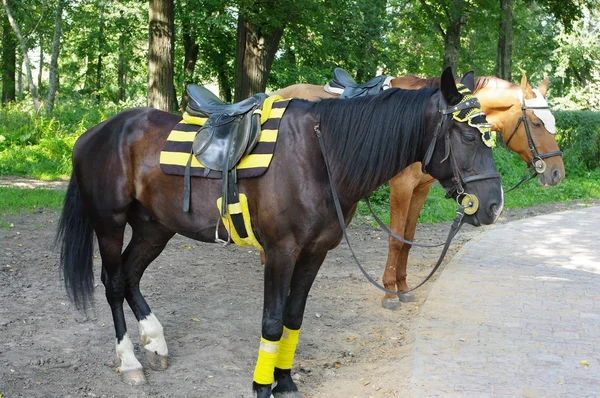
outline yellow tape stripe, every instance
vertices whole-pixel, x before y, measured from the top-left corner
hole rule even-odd
[[[273,156],[273,154],[251,154],[242,158],[237,167],[239,169],[245,169],[261,167],[268,167]]]
[[[187,132],[175,130],[173,130],[170,134],[167,140],[169,141],[180,142],[193,142],[194,139],[196,134],[195,132]]]
[[[285,111],[285,108],[274,108],[276,109],[272,109],[269,116],[270,119],[281,118],[282,118],[283,115]],[[262,123],[264,123],[263,121]]]
[[[241,214],[242,212],[242,207],[240,203],[239,202],[237,203],[230,204],[229,203],[228,208],[230,214]]]
[[[183,118],[184,123],[188,124],[203,125],[208,119],[209,118],[205,118],[193,116],[189,115],[186,111],[185,113],[184,111]]]
[[[267,98],[266,98],[261,109],[262,110],[261,117],[261,124],[264,124],[269,118],[273,118],[274,117],[271,111],[272,109],[272,105],[275,101],[279,101],[283,98],[280,96],[271,96]]]
[[[191,155],[187,153],[177,152],[166,152],[162,151],[160,155],[160,163],[167,165],[186,166],[190,156]],[[206,168],[203,164],[199,162],[195,156],[192,156],[191,167],[197,167]]]
[[[278,130],[266,129],[262,130],[258,141],[261,142],[277,142]]]

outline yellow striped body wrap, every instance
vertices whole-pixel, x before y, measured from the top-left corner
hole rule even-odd
[[[478,107],[473,107],[456,111],[452,113],[453,119],[459,122],[466,122],[469,126],[477,128],[481,133],[483,142],[489,147],[493,147],[495,144],[495,137],[492,133],[491,124],[487,123],[484,112]],[[458,90],[463,96],[463,97],[459,104],[473,99],[477,100],[468,88],[460,83],[456,84]]]
[[[274,380],[274,371],[275,367],[285,370],[292,368],[294,356],[298,342],[300,330],[291,330],[284,326],[281,339],[277,342],[269,341],[263,338],[261,340],[258,357],[254,373],[254,382],[261,384],[272,384]]]

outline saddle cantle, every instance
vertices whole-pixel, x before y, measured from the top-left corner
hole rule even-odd
[[[267,96],[266,94],[259,94],[237,103],[231,104],[226,103],[219,98],[206,88],[202,86],[194,84],[188,84],[186,88],[190,100],[186,110],[193,116],[207,117],[214,113],[221,113],[230,116],[234,116],[243,114],[255,108],[262,103]]]
[[[374,78],[363,84],[359,84],[352,78],[348,72],[341,68],[335,68],[333,78],[325,87],[325,91],[336,94],[340,94],[340,98],[351,98],[369,95],[374,95],[388,88],[389,88],[389,79],[386,75],[381,75]]]

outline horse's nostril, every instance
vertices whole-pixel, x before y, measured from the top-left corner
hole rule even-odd
[[[553,183],[556,184],[558,184],[560,181],[562,177],[562,174],[560,170],[559,169],[555,169],[552,174]]]
[[[491,207],[492,214],[495,215],[497,214],[498,209],[496,204],[493,204]]]
[[[492,215],[497,216],[501,213],[503,206],[501,206],[497,204],[492,204],[491,207],[491,211]]]

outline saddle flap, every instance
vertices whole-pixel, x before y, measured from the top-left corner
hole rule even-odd
[[[247,150],[251,135],[252,114],[248,114],[231,117],[220,115],[211,115],[204,125],[196,135],[192,147],[194,154],[201,163],[209,169],[226,172],[235,166],[239,161]]]

